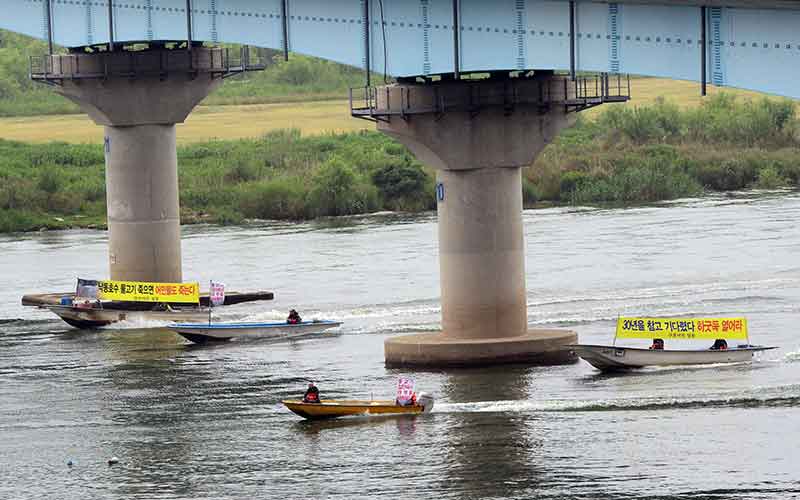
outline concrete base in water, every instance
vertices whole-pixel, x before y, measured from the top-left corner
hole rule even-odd
[[[385,364],[390,367],[404,366],[433,367],[481,366],[511,363],[521,363],[541,365],[552,365],[576,362],[578,359],[565,345],[577,343],[578,337],[574,331],[549,329],[529,329],[526,335],[500,338],[476,338],[472,339],[447,337],[440,332],[415,334],[385,339]]]

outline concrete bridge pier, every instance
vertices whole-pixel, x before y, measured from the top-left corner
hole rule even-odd
[[[419,159],[437,170],[438,227],[442,313],[442,331],[391,338],[385,341],[385,358],[387,365],[421,365],[425,366],[476,365],[515,362],[551,364],[575,361],[574,357],[561,346],[577,342],[577,335],[570,330],[529,329],[527,320],[521,168],[530,165],[538,154],[571,120],[566,107],[563,79],[549,75],[540,78],[431,84],[400,84],[377,89],[375,109],[385,111],[378,121],[378,129],[406,145]]]
[[[34,79],[53,84],[56,91],[78,104],[96,123],[105,127],[106,182],[110,277],[117,280],[182,282],[182,271],[179,200],[175,124],[183,122],[194,107],[219,84],[229,68],[222,49],[193,47],[191,51],[159,48],[149,50],[47,55],[41,71],[31,73]]]

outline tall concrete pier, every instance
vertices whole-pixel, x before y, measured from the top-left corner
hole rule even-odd
[[[32,78],[54,84],[57,92],[77,103],[97,124],[105,126],[106,183],[110,277],[119,280],[182,282],[180,219],[175,124],[183,122],[194,107],[222,82],[223,76],[246,69],[240,64],[232,68],[224,49],[197,46],[187,50],[170,50],[160,47],[142,51],[113,51],[45,56],[41,65],[32,71]]]
[[[521,168],[531,165],[538,154],[562,129],[571,123],[571,113],[602,102],[581,98],[572,90],[578,88],[573,81],[547,73],[538,77],[391,85],[375,89],[367,97],[367,105],[359,111],[376,120],[379,130],[402,142],[422,161],[437,170],[438,226],[442,315],[442,332],[388,338],[385,343],[385,360],[388,365],[424,365],[433,366],[490,364],[504,362],[563,363],[575,359],[563,346],[577,341],[577,334],[567,330],[530,329],[527,323]]]

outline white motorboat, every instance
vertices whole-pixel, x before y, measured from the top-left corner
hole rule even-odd
[[[204,343],[208,341],[223,341],[238,338],[260,338],[283,339],[294,339],[321,333],[330,329],[340,326],[341,322],[326,320],[313,320],[292,324],[284,322],[261,323],[257,322],[229,323],[183,323],[166,325],[168,329],[195,343]]]
[[[640,368],[648,366],[673,366],[747,362],[752,360],[755,353],[776,348],[769,346],[749,345],[746,318],[702,318],[698,319],[676,318],[619,318],[613,346],[581,344],[565,346],[589,363],[602,371],[613,371]],[[675,340],[714,340],[714,346],[706,349],[664,349],[664,339]],[[615,345],[618,338],[653,339],[653,345],[649,348],[627,347]],[[726,338],[747,341],[735,347],[728,348]]]
[[[579,356],[595,367],[603,371],[610,371],[640,368],[650,366],[694,365],[725,363],[733,363],[751,361],[755,353],[776,348],[774,347],[744,345],[723,350],[655,350],[643,348],[596,345],[572,345],[568,347]]]
[[[119,309],[109,305],[86,307],[71,305],[41,305],[40,307],[51,311],[71,326],[82,329],[97,328],[121,321],[158,321],[169,322],[182,321],[186,322],[195,321],[207,321],[209,309],[197,307],[172,307],[159,310]]]

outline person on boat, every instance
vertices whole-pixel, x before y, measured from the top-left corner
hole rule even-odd
[[[725,350],[728,348],[726,340],[722,339],[716,339],[714,343],[710,348],[712,350]]]
[[[296,310],[292,309],[291,309],[288,316],[287,320],[287,324],[298,324],[302,322],[302,320],[299,314],[298,314]]]
[[[664,343],[663,339],[655,338],[652,343],[652,345],[648,348],[651,350],[663,350],[664,348]]]
[[[319,391],[313,382],[309,382],[308,387],[304,395],[303,400],[304,403],[320,403]]]
[[[396,404],[400,406],[412,406],[416,404],[417,400],[417,396],[415,392],[412,392],[412,393],[409,399],[396,399]]]

